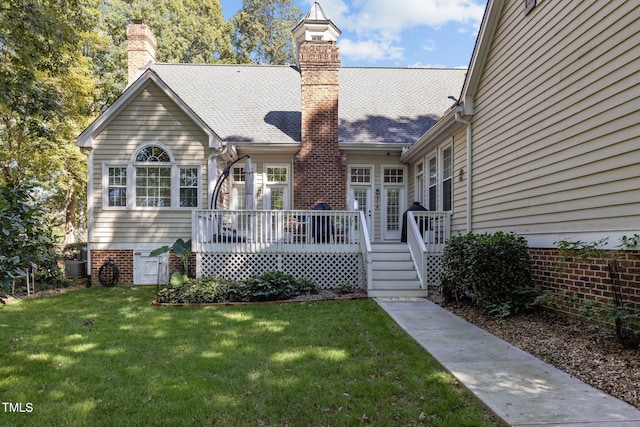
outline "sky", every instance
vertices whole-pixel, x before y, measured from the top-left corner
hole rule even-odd
[[[342,66],[349,67],[411,67],[468,68],[487,0],[318,0],[325,13],[342,32],[338,41]],[[242,0],[220,0],[225,19],[231,18],[242,6]],[[314,0],[295,0],[295,4],[300,8],[304,15],[309,11]]]

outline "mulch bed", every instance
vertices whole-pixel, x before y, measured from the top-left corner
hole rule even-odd
[[[445,304],[437,294],[432,294],[429,298],[454,314],[565,372],[606,393],[627,402],[640,410],[640,349],[627,349],[618,342],[615,333],[612,329],[580,319],[572,318],[549,311],[542,310],[535,313],[513,316],[502,321],[473,306]]]

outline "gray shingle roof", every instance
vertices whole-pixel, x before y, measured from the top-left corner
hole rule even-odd
[[[454,102],[447,96],[458,97],[464,81],[466,70],[456,69],[381,68],[342,68],[340,74],[339,113],[340,117],[339,142],[386,142],[413,143],[435,123]]]
[[[155,64],[150,66],[176,94],[226,142],[284,143],[300,141],[301,111],[300,75],[296,68],[288,66],[164,64]],[[413,143],[453,104],[448,95],[459,96],[466,71],[457,69],[345,68],[340,69],[339,108],[340,142],[356,143],[361,142],[371,143],[384,142]]]

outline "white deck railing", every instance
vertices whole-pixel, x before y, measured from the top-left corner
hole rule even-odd
[[[451,216],[450,212],[417,211],[409,211],[407,217],[407,242],[419,277],[423,288],[430,284],[437,283],[437,271],[440,265],[440,257],[444,250],[447,240],[450,236],[451,222]]]
[[[209,252],[224,253],[262,253],[267,252],[290,253],[322,252],[335,253],[356,253],[362,251],[363,229],[363,223],[360,211],[268,210],[196,210],[193,215],[193,226],[192,235],[193,251],[201,253]]]

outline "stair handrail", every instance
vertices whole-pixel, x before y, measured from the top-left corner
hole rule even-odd
[[[416,219],[412,211],[407,211],[407,242],[413,263],[417,273],[420,283],[421,289],[425,289],[424,276],[424,255],[427,250],[426,246],[422,237],[422,233],[418,227]]]
[[[360,233],[359,237],[360,245],[364,263],[366,278],[367,290],[373,289],[372,272],[372,266],[373,262],[372,257],[372,248],[369,236],[369,232],[364,212],[360,210],[360,225],[359,229]]]

